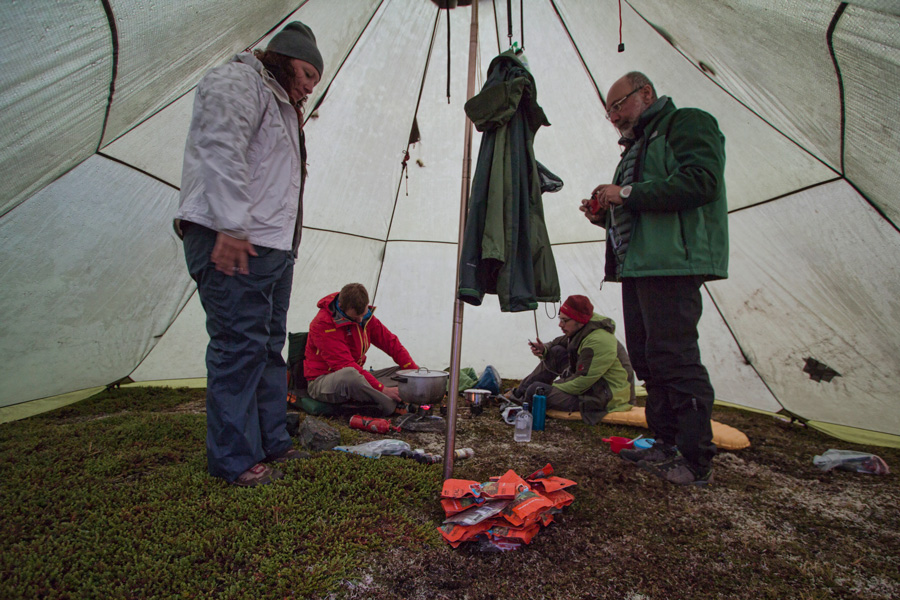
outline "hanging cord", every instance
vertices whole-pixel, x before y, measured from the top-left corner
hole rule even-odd
[[[622,40],[622,11],[621,0],[618,0],[619,25],[619,39],[618,52],[621,53],[625,51],[625,46]]]
[[[447,101],[450,105],[450,98],[451,94],[450,90],[451,80],[451,51],[450,28],[450,21],[449,4],[446,10],[447,24],[447,93]]]
[[[512,47],[512,38],[513,34],[512,19],[512,0],[507,0],[507,11],[508,33],[509,47]]]
[[[408,196],[408,162],[410,158],[410,154],[408,148],[404,153],[404,157],[401,164],[402,166],[402,172],[405,177],[406,196]]]
[[[524,52],[525,48],[524,43],[524,6],[523,4],[524,0],[520,0],[520,39],[521,43],[520,47],[520,51]]]
[[[556,307],[556,302],[551,302],[553,303],[545,303],[545,313],[550,320],[556,319],[558,317],[559,313],[558,309]],[[547,306],[552,304],[553,305],[555,314],[551,316],[547,310]]]

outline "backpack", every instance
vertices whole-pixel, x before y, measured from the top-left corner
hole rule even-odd
[[[308,336],[308,332],[288,333],[288,359],[287,363],[288,371],[288,404],[294,406],[296,405],[297,398],[306,395],[308,383],[304,375],[303,368],[305,356],[305,352]]]

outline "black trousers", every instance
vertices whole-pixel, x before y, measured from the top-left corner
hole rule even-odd
[[[711,414],[715,395],[706,368],[701,362],[697,327],[702,311],[702,297],[699,289],[704,279],[699,276],[655,276],[622,279],[622,294],[626,345],[636,376],[644,381],[648,395],[645,408],[648,425],[659,440],[676,446],[691,466],[700,471],[708,469],[716,452],[712,439]]]

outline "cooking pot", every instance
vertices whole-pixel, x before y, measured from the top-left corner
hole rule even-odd
[[[472,415],[476,416],[482,413],[487,397],[491,394],[490,390],[472,388],[464,391],[463,393],[470,406],[470,408]]]
[[[418,405],[425,405],[439,403],[444,397],[449,376],[449,372],[420,368],[402,370],[398,371],[391,379],[398,382],[398,391],[401,399],[406,403]]]

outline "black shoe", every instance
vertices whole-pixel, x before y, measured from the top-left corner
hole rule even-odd
[[[638,462],[638,466],[664,480],[677,485],[682,485],[705,486],[712,482],[713,476],[711,467],[700,475],[697,468],[690,465],[683,456],[679,455],[672,459],[661,463],[652,463],[645,461]]]
[[[638,448],[623,449],[619,451],[618,456],[625,460],[636,463],[640,461],[644,461],[652,463],[667,461],[677,456],[677,447],[659,441],[649,448],[644,449]]]

